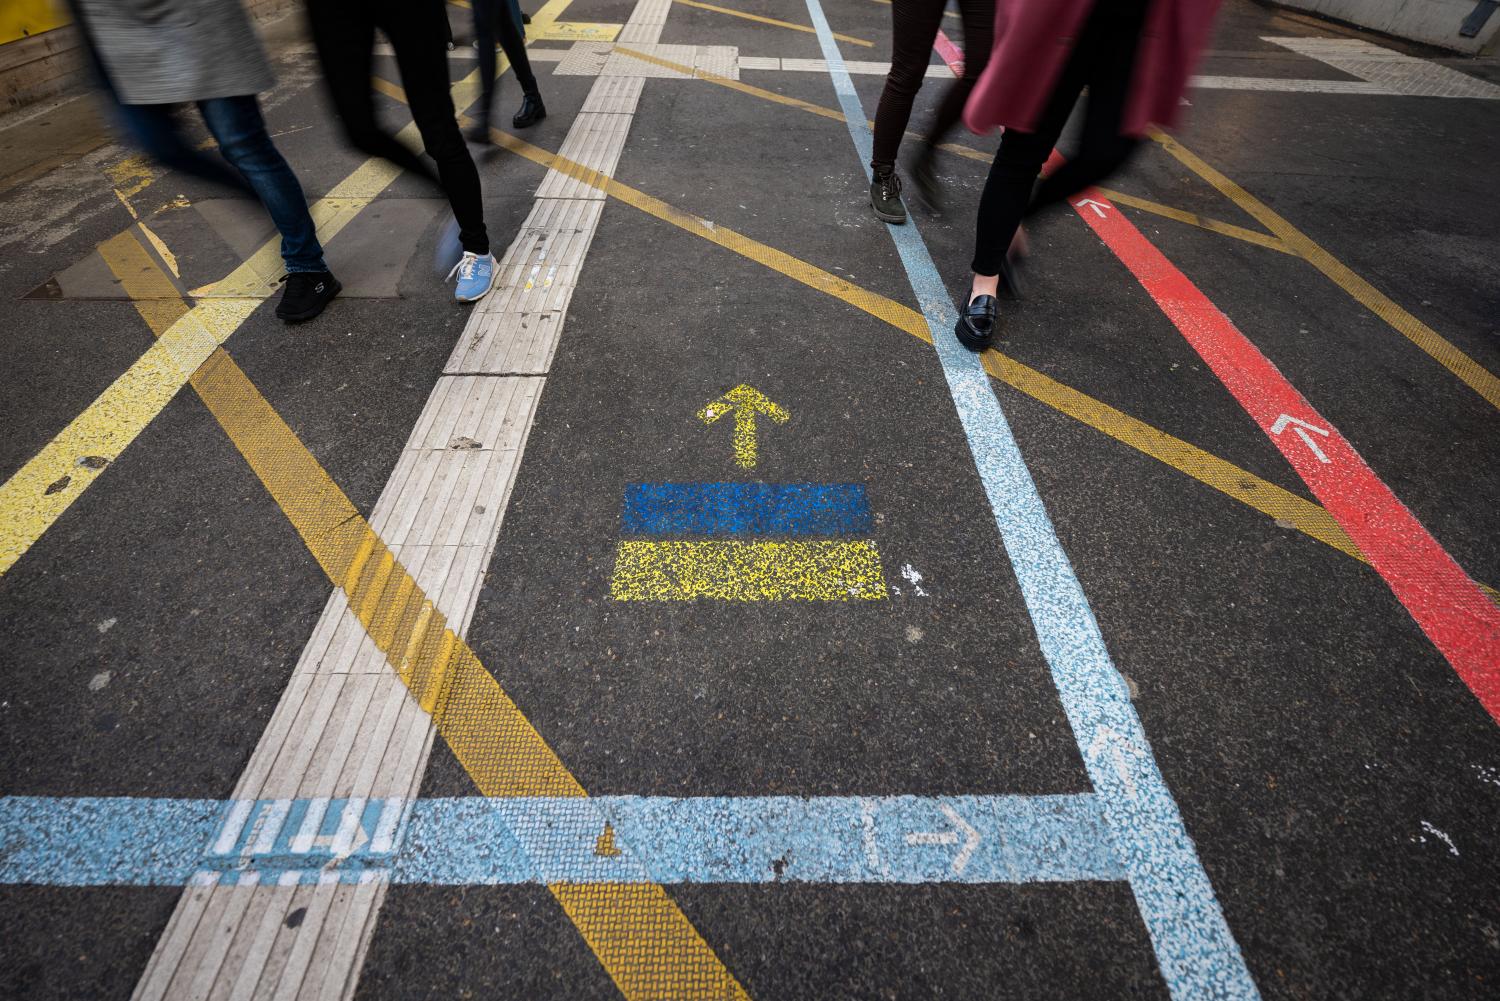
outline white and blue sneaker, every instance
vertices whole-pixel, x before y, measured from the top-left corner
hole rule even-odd
[[[492,254],[479,255],[465,251],[458,262],[448,274],[448,280],[457,276],[455,295],[458,302],[476,302],[493,288],[496,262]]]

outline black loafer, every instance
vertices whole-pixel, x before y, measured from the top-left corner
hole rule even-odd
[[[525,93],[523,97],[523,102],[513,118],[512,123],[515,128],[527,128],[546,117],[546,110],[539,93]]]
[[[997,311],[995,297],[987,295],[979,295],[961,311],[955,329],[955,333],[958,339],[965,347],[977,352],[985,350],[992,344],[997,329]]]

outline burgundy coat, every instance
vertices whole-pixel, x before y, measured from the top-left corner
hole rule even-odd
[[[1097,0],[997,0],[994,50],[965,107],[964,120],[974,132],[984,134],[999,126],[1033,132],[1071,51],[1073,42]],[[1177,121],[1181,98],[1198,57],[1208,41],[1220,0],[1152,0],[1148,11],[1121,128],[1122,134],[1140,136],[1152,123],[1170,127]]]

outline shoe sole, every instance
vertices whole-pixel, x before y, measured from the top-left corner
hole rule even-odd
[[[493,282],[485,291],[476,296],[469,297],[455,296],[456,301],[466,303],[479,301],[487,295],[493,290],[494,286]]]
[[[893,224],[904,224],[907,220],[907,214],[897,215],[884,212],[872,205],[873,211],[877,218],[885,222]]]
[[[527,128],[532,126],[548,117],[544,114],[523,123],[513,119],[512,124],[514,128]]]
[[[992,345],[994,340],[993,333],[988,337],[978,338],[968,333],[968,329],[961,317],[956,323],[954,332],[956,337],[962,345],[968,349],[977,353],[984,351]]]
[[[292,325],[309,321],[317,317],[325,310],[329,303],[341,293],[343,286],[335,279],[333,283],[333,290],[327,298],[313,309],[294,314],[284,314],[278,310],[276,314],[285,324]]]

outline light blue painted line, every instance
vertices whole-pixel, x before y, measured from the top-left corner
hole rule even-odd
[[[0,798],[0,883],[55,885],[182,885],[190,881],[353,882],[372,877],[397,883],[460,885],[568,882],[741,883],[1019,883],[1124,879],[1094,796],[1086,794],[1049,796],[656,798],[652,797],[530,798],[331,801],[312,847],[296,851],[298,820],[327,801],[258,801],[248,804],[199,800]],[[382,844],[373,836],[394,810],[404,818],[397,836]],[[345,823],[360,832],[347,851],[337,852],[333,834]],[[286,820],[261,853],[253,850],[279,814]],[[613,852],[599,852],[606,823],[611,826]]]
[[[622,515],[622,535],[833,535],[870,533],[874,525],[864,485],[856,484],[714,482],[710,483],[635,483],[626,486]]]
[[[1039,640],[1151,940],[1164,978],[1174,998],[1258,999],[1259,995],[1155,758],[1068,557],[1062,547],[979,357],[958,343],[952,329],[958,317],[914,220],[903,226],[887,226],[927,320],[949,389]],[[852,139],[869,177],[872,141],[861,104],[818,0],[805,0]]]

